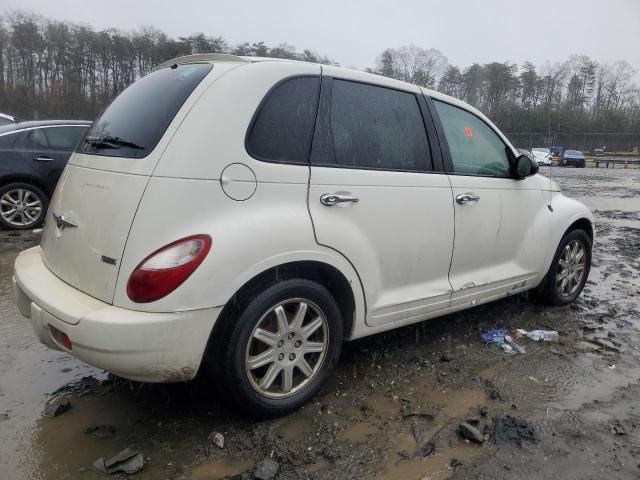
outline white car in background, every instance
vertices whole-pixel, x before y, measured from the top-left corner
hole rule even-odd
[[[6,114],[0,113],[0,126],[16,123],[17,123],[15,117]]]
[[[539,165],[548,166],[552,166],[552,154],[550,148],[533,148],[531,152]]]
[[[277,416],[299,407],[317,393],[338,361],[343,342],[458,311],[528,290],[548,305],[568,305],[580,295],[589,274],[594,218],[586,206],[561,194],[557,185],[537,173],[538,166],[528,155],[521,155],[485,116],[460,100],[397,80],[335,66],[204,53],[170,60],[120,94],[96,121],[68,163],[51,200],[41,245],[22,252],[15,261],[16,302],[42,342],[123,377],[152,383],[191,380],[199,371],[220,386],[220,395],[252,415]]]

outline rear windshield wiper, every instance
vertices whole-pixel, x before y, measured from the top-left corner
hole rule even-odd
[[[126,147],[136,149],[144,150],[145,148],[134,143],[123,139],[119,137],[110,136],[105,136],[100,137],[96,136],[87,136],[84,141],[89,144],[96,148],[109,148],[116,149],[122,147]]]

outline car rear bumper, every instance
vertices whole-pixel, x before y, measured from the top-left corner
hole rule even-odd
[[[42,261],[40,246],[21,252],[15,262],[14,290],[15,300],[21,313],[30,320],[40,341],[51,348],[66,351],[84,362],[129,379],[147,382],[174,382],[192,379],[198,371],[213,326],[222,307],[180,312],[162,313],[141,312],[120,308],[100,301],[65,283],[48,270]],[[61,339],[61,334],[67,335],[71,342],[71,349],[65,348]]]

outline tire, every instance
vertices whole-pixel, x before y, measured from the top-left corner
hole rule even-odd
[[[22,230],[31,229],[39,227],[44,223],[49,201],[48,197],[39,188],[34,185],[22,182],[16,182],[5,185],[0,190],[0,227],[16,230]],[[29,209],[29,204],[33,207]]]
[[[542,283],[534,292],[534,299],[540,303],[557,306],[565,306],[574,302],[581,293],[588,278],[591,264],[592,248],[591,240],[588,234],[582,229],[574,229],[567,233],[562,239],[557,249],[550,267]],[[577,280],[569,274],[568,277],[572,278],[570,288],[563,291],[563,278],[560,278],[566,267],[562,267],[561,262],[565,257],[565,249],[568,245],[570,249],[576,244],[582,245],[584,252],[584,263],[580,262],[584,269],[580,278],[574,286],[573,283]],[[578,269],[574,266],[574,271]]]
[[[240,408],[243,412],[254,417],[267,418],[286,414],[297,409],[312,398],[320,389],[336,365],[340,356],[343,332],[343,322],[338,304],[326,288],[319,284],[305,279],[288,279],[268,286],[255,296],[239,301],[234,313],[225,320],[231,323],[221,332],[224,337],[217,344],[221,350],[218,355],[209,355],[207,362],[217,358],[222,368],[213,368],[232,406]],[[296,318],[302,318],[301,328],[296,328]],[[312,332],[307,339],[305,329]],[[287,324],[282,323],[283,311]],[[302,353],[305,349],[314,350],[308,353]]]

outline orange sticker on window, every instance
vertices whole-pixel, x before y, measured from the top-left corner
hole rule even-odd
[[[465,133],[467,137],[472,137],[473,135],[472,131],[470,127],[465,127]]]

